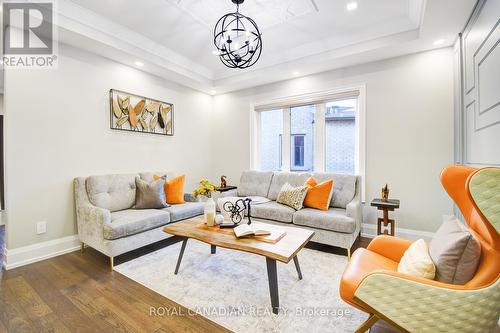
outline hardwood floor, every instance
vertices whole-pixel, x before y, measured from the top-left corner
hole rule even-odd
[[[188,314],[187,309],[116,272],[109,272],[108,258],[91,248],[86,248],[84,252],[74,252],[4,272],[0,285],[0,332],[229,332],[225,328],[201,316]],[[126,261],[180,241],[176,238],[171,238],[131,252],[116,258],[116,264]],[[177,309],[176,315],[150,316],[151,308],[159,308]],[[345,254],[345,250],[312,243],[307,247],[338,254]],[[367,245],[370,240],[363,238],[355,243],[353,249]]]

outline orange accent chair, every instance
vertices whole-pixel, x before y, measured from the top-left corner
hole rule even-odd
[[[480,169],[459,165],[453,165],[444,169],[441,174],[441,183],[460,210],[472,233],[479,239],[482,248],[481,259],[474,277],[464,285],[454,285],[423,278],[410,276],[397,272],[398,263],[412,241],[384,235],[374,238],[366,249],[360,248],[355,251],[341,278],[340,287],[340,295],[345,302],[369,314],[368,318],[355,332],[365,332],[381,318],[403,332],[488,332],[495,329],[500,313],[500,236],[498,230],[500,199],[500,168],[486,168]],[[489,207],[495,207],[493,210],[485,207],[471,191],[471,180],[477,179],[481,176],[482,183],[489,182],[486,191],[479,188],[479,196],[489,192]]]

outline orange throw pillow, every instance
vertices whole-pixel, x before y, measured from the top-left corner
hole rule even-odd
[[[332,191],[334,183],[334,180],[328,180],[318,184],[314,178],[311,177],[306,180],[305,186],[309,187],[309,189],[304,200],[303,206],[322,210],[327,211],[329,206]]]
[[[184,198],[184,191],[185,175],[181,175],[183,176],[178,176],[170,180],[167,179],[164,186],[166,197],[166,203],[171,204],[180,204],[185,203]],[[160,179],[160,176],[154,175],[154,180]]]

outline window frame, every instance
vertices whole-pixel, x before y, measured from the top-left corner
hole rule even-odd
[[[296,172],[302,172],[299,170],[291,170],[291,155],[290,108],[303,105],[316,104],[315,121],[316,128],[315,133],[315,142],[313,159],[314,170],[310,172],[325,172],[326,162],[326,129],[325,121],[326,103],[333,100],[343,99],[357,95],[357,99],[355,135],[355,175],[361,176],[362,196],[362,201],[365,202],[365,172],[366,150],[366,88],[365,84],[360,84],[319,92],[315,92],[297,95],[288,96],[272,99],[264,99],[258,102],[250,104],[250,164],[249,168],[258,170],[260,165],[260,114],[267,109],[281,109],[283,113],[283,133],[281,150],[282,166],[280,170]]]

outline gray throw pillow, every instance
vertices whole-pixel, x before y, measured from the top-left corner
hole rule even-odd
[[[446,283],[457,284],[461,285],[467,283],[475,274],[481,254],[481,247],[480,243],[468,229],[466,225],[453,216],[444,217],[444,222],[435,234],[429,245],[429,249],[430,255],[436,267],[436,275],[435,280]]]
[[[136,187],[136,196],[135,209],[154,209],[167,207],[164,186],[165,182],[165,178],[163,177],[150,183],[143,180],[139,177],[135,177]]]

